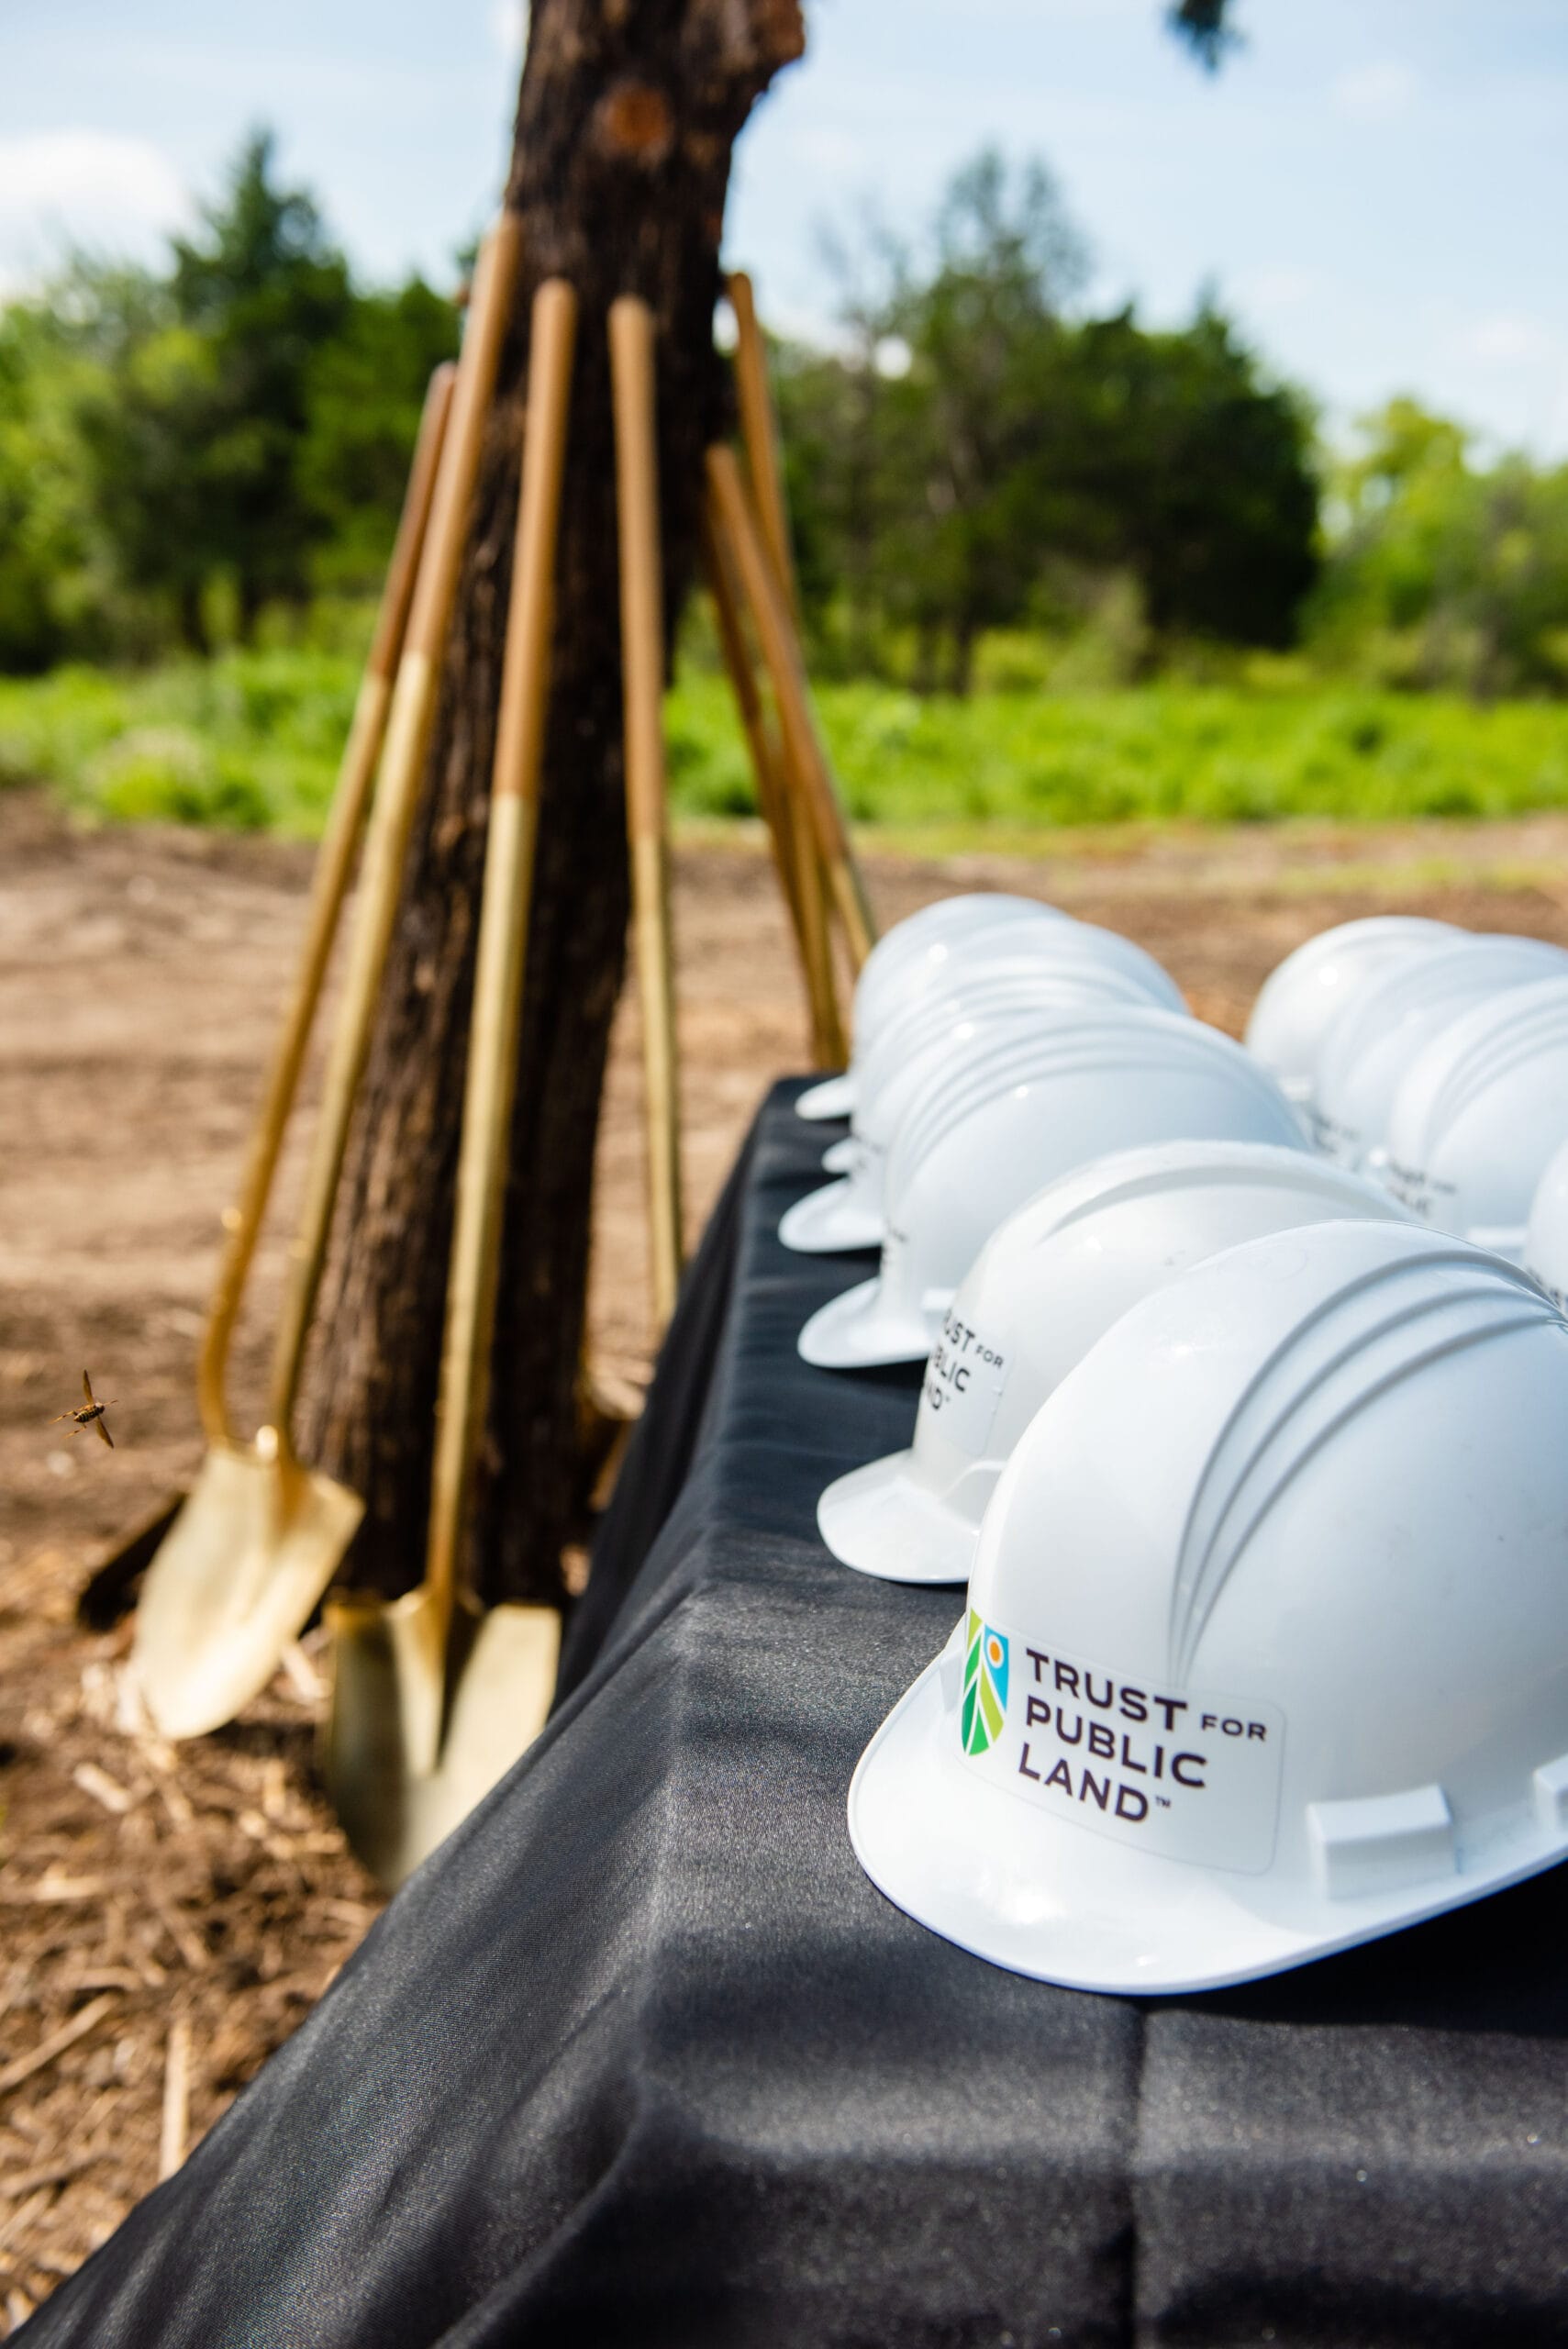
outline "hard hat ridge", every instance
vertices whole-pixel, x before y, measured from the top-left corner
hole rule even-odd
[[[993,951],[999,933],[1021,936],[1044,922],[1064,930],[1081,927],[1058,908],[1035,899],[1000,892],[965,893],[936,900],[893,926],[874,945],[854,985],[852,1058],[848,1069],[806,1089],[796,1100],[796,1114],[809,1121],[849,1115],[857,1102],[864,1052],[892,1008],[905,996],[934,990],[950,983],[971,940],[980,942],[980,952]]]
[[[1245,1046],[1277,1078],[1290,1098],[1309,1111],[1316,1092],[1319,1056],[1331,1021],[1373,974],[1395,961],[1412,956],[1455,935],[1451,925],[1409,916],[1377,916],[1351,920],[1319,933],[1288,954],[1263,983],[1247,1026]]]
[[[1465,1050],[1451,1063],[1429,1108],[1429,1130],[1450,1124],[1465,1111],[1489,1085],[1503,1079],[1537,1054],[1542,1044],[1568,1034],[1568,980],[1541,983],[1541,997],[1532,1002],[1520,1001],[1523,996],[1536,996],[1536,988],[1514,991],[1485,1008],[1495,1015],[1481,1031],[1469,1040]]]
[[[817,1521],[828,1547],[847,1565],[885,1579],[917,1584],[967,1580],[987,1498],[1034,1415],[1095,1342],[1131,1306],[1192,1265],[1251,1238],[1329,1220],[1409,1220],[1406,1212],[1368,1178],[1307,1152],[1298,1133],[1293,1142],[1203,1140],[1142,1143],[1095,1158],[1046,1184],[994,1230],[962,1279],[929,1355],[911,1446],[848,1471],[818,1497]]]
[[[1313,1136],[1318,1147],[1351,1165],[1382,1163],[1388,1114],[1399,1080],[1429,1040],[1474,1005],[1552,976],[1568,974],[1568,952],[1546,941],[1507,934],[1460,934],[1384,966],[1340,1009],[1329,1028],[1320,1055],[1312,1116]]]
[[[1033,1080],[1088,1070],[1125,1079],[1151,1067],[1164,1070],[1224,1062],[1242,1083],[1251,1083],[1261,1098],[1277,1099],[1277,1088],[1265,1072],[1221,1031],[1184,1015],[1140,1006],[1091,1009],[1060,1028],[1034,1037],[1012,1031],[998,1036],[995,1047],[952,1076],[910,1114],[899,1130],[889,1155],[884,1196],[892,1202],[905,1173],[921,1161],[978,1102],[995,1097],[1013,1081]],[[1290,1129],[1282,1123],[1282,1140]]]
[[[1548,1159],[1568,1129],[1568,975],[1513,987],[1462,1012],[1424,1047],[1401,1081],[1388,1119],[1385,1181],[1395,1196],[1428,1221],[1516,1257],[1523,1249],[1530,1200]]]
[[[1435,1917],[1568,1859],[1568,1323],[1516,1266],[1400,1219],[1286,1227],[1208,1256],[1129,1308],[1061,1379],[1018,1441],[985,1510],[964,1616],[992,1699],[960,1720],[968,1647],[961,1637],[917,1680],[865,1750],[849,1795],[850,1834],[864,1868],[901,1908],[958,1944],[1023,1974],[1088,1989],[1171,1995],[1253,1979]]]
[[[956,1288],[998,1224],[1050,1179],[1122,1147],[1197,1134],[1304,1149],[1300,1123],[1275,1083],[1229,1038],[1186,1017],[1140,1008],[1102,1012],[1029,1041],[1009,1040],[976,1072],[959,1074],[900,1127],[886,1165],[884,1194],[886,1230],[878,1276],[831,1299],[806,1321],[797,1342],[802,1358],[818,1366],[847,1369],[928,1355]]]
[[[1180,1544],[1173,1586],[1169,1669],[1174,1678],[1190,1676],[1202,1632],[1219,1594],[1248,1544],[1307,1461],[1374,1399],[1443,1357],[1535,1323],[1562,1319],[1534,1282],[1511,1266],[1457,1243],[1453,1248],[1379,1264],[1349,1278],[1293,1329],[1251,1380],[1217,1439],[1198,1478]],[[1451,1271],[1451,1282],[1433,1292],[1433,1275]]]

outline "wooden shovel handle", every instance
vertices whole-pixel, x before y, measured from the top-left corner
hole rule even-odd
[[[805,795],[833,897],[856,971],[862,965],[877,936],[870,906],[812,714],[797,640],[732,451],[722,445],[707,451],[708,482],[717,518],[736,566],[757,630],[784,736],[786,753],[795,783]]]
[[[752,284],[747,273],[734,273],[726,277],[725,290],[735,317],[738,336],[734,367],[741,434],[761,531],[794,625],[798,629],[799,611],[780,456],[777,424],[769,381],[766,349],[757,315]]]
[[[205,1330],[197,1371],[198,1406],[208,1443],[235,1439],[227,1410],[226,1375],[232,1336],[297,1088],[354,861],[373,776],[384,737],[392,685],[406,633],[414,584],[431,510],[437,468],[449,415],[456,370],[447,362],[431,375],[374,635],[337,777],[328,821],[316,862],[300,963],[274,1051],[238,1202],[225,1212],[226,1243]]]
[[[501,351],[517,281],[522,233],[517,215],[504,211],[487,239],[477,266],[428,525],[393,698],[363,861],[359,903],[298,1230],[292,1250],[272,1368],[269,1419],[279,1446],[285,1453],[306,1339],[328,1247],[353,1102],[367,1054],[380,985],[397,911],[406,850],[434,717],[439,674],[468,533],[473,497]]]
[[[539,287],[532,310],[526,429],[473,1005],[435,1443],[426,1574],[444,1643],[458,1586],[458,1559],[487,1402],[541,768],[553,629],[556,553],[573,366],[577,298],[568,284],[551,279]]]
[[[767,827],[777,873],[795,937],[810,1019],[814,1063],[822,1069],[842,1067],[846,1052],[825,924],[819,859],[806,806],[791,789],[784,762],[767,724],[742,618],[740,595],[711,498],[704,503],[703,554],[725,662],[750,751],[760,808]]]
[[[458,377],[457,362],[449,360],[438,366],[431,376],[417,442],[405,504],[380,607],[367,669],[390,688],[394,683],[408,629],[422,554],[434,501],[439,468]]]
[[[655,1316],[661,1334],[673,1313],[683,1260],[677,1043],[669,910],[666,781],[662,722],[665,656],[659,524],[653,317],[646,302],[627,295],[611,305],[608,322],[615,423],[619,550],[626,800],[634,910],[634,944],[642,1025],[651,1260]]]

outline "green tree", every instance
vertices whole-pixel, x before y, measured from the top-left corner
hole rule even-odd
[[[224,585],[239,632],[249,636],[268,602],[300,602],[321,587],[359,595],[373,590],[389,550],[428,373],[459,340],[455,309],[417,277],[390,291],[356,291],[310,197],[277,185],[270,140],[255,136],[238,157],[223,196],[159,272],[76,261],[38,295],[0,307],[0,668],[39,667],[65,655],[151,654],[173,637],[196,652],[207,651],[216,587]]]
[[[1296,394],[1269,384],[1227,320],[1207,304],[1184,330],[1152,332],[1140,328],[1130,310],[1079,328],[1062,352],[1067,390],[1058,404],[1059,435],[1043,461],[1055,486],[1053,509],[1071,551],[1126,570],[1140,584],[1149,622],[1158,634],[1278,649],[1295,640],[1304,599],[1317,578],[1318,494],[1310,410]]]
[[[958,174],[938,215],[925,267],[877,231],[840,264],[844,347],[837,353],[794,352],[783,371],[781,400],[813,623],[845,666],[872,667],[887,640],[914,637],[916,683],[968,690],[980,632],[1044,614],[1059,622],[1115,595],[1130,617],[1123,639],[1194,637],[1266,646],[1289,642],[1316,571],[1317,502],[1310,417],[1298,396],[1268,383],[1229,324],[1208,306],[1185,330],[1151,334],[1127,311],[1101,320],[1074,317],[1069,306],[1085,273],[1084,248],[1041,164],[1012,174],[988,151]]]
[[[314,574],[318,584],[364,592],[373,589],[390,549],[428,378],[436,365],[457,353],[460,320],[454,305],[416,276],[398,290],[356,295],[341,329],[315,349],[306,384],[306,427],[297,451],[297,488],[318,538]]]
[[[1040,567],[1030,512],[1050,406],[1049,385],[1061,354],[1063,307],[1087,273],[1086,250],[1042,162],[1010,175],[998,152],[987,149],[955,175],[936,217],[936,269],[922,282],[905,279],[889,309],[890,334],[911,354],[908,373],[889,385],[887,403],[898,447],[919,462],[919,496],[907,502],[889,549],[895,601],[913,616],[928,648],[941,630],[950,651],[948,683],[961,694],[970,688],[974,644],[982,629],[1015,617]]]
[[[1464,429],[1402,396],[1362,422],[1362,447],[1340,468],[1333,484],[1337,525],[1315,618],[1315,642],[1330,659],[1398,685],[1455,687],[1480,696],[1563,690],[1568,685],[1568,467],[1539,468],[1516,452],[1481,467]]]
[[[182,637],[194,651],[207,649],[206,593],[217,577],[232,582],[239,635],[248,638],[264,604],[273,597],[302,601],[310,589],[310,555],[332,527],[301,478],[313,377],[321,351],[345,333],[353,309],[348,271],[308,195],[275,184],[272,138],[258,132],[243,146],[222,199],[206,209],[196,236],[174,241],[171,273],[161,281],[126,274],[97,282],[77,340],[99,357],[100,375],[80,405],[80,424],[96,507],[128,585],[172,604]]]
[[[19,304],[0,316],[0,670],[30,671],[45,668],[64,651],[68,639],[61,607],[60,586],[80,564],[83,552],[82,518],[59,494],[71,476],[51,442],[50,389],[59,382],[60,356],[50,349],[47,320]]]
[[[264,603],[274,597],[302,601],[309,591],[309,555],[331,526],[302,486],[300,460],[310,418],[310,387],[320,353],[345,332],[353,308],[347,262],[330,241],[311,196],[275,184],[272,135],[259,131],[243,147],[223,200],[206,208],[198,238],[175,241],[172,293],[179,324],[200,340],[209,375],[198,469],[209,534],[233,573],[241,636],[248,637]]]

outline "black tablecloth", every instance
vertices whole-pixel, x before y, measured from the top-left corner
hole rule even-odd
[[[968,2349],[968,2344],[1493,2343],[1568,2340],[1568,2004],[1562,1988],[1568,1869],[1388,1942],[1241,1991],[1162,2003],[1092,1997],[1014,1978],[920,1931],[870,1887],[850,1852],[843,1802],[853,1763],[878,1720],[951,1628],[958,1593],[895,1588],[840,1569],[814,1536],[814,1497],[828,1476],[907,1438],[917,1378],[809,1372],[793,1348],[805,1314],[864,1270],[863,1260],[792,1258],[775,1241],[779,1213],[814,1180],[824,1132],[795,1119],[785,1086],[768,1103],[693,1273],[567,1648],[559,1712],[519,1769],[400,1894],[314,2015],[197,2150],[25,2331],[26,2342],[205,2349],[427,2344],[799,2344],[799,2349]]]

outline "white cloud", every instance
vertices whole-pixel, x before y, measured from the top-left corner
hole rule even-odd
[[[1398,61],[1382,60],[1348,71],[1338,77],[1331,89],[1336,110],[1350,118],[1365,122],[1386,122],[1407,113],[1417,93],[1417,79],[1410,68]]]
[[[529,19],[529,0],[490,0],[488,20],[492,40],[508,68],[515,71],[520,69],[525,50]]]
[[[188,196],[177,172],[160,148],[140,138],[81,129],[0,137],[0,286],[18,287],[57,263],[72,245],[117,257],[151,258],[167,232],[182,225],[189,214]]]
[[[1511,366],[1561,354],[1561,340],[1546,323],[1536,318],[1518,313],[1500,313],[1479,319],[1470,329],[1464,339],[1467,354],[1487,364]]]
[[[1238,272],[1231,282],[1236,295],[1247,309],[1261,315],[1299,310],[1328,298],[1330,282],[1327,273],[1320,268],[1286,263],[1259,265]]]

